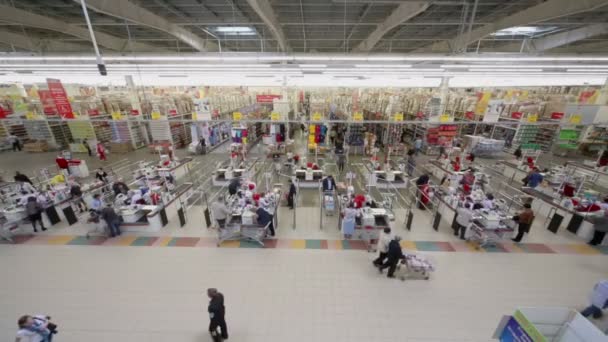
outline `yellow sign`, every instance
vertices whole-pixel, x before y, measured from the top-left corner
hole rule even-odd
[[[242,120],[242,113],[240,112],[233,112],[233,119],[234,121],[238,121]]]
[[[275,112],[271,113],[271,120],[274,121],[280,121],[281,117],[280,113],[276,113]]]
[[[38,117],[35,113],[31,112],[27,112],[26,115],[26,120],[34,120],[38,119]]]
[[[193,121],[197,121],[197,113],[193,112],[192,115],[192,119]]]
[[[355,112],[354,114],[353,112],[353,120],[356,121],[363,121],[363,114],[359,112]]]
[[[404,120],[404,114],[402,113],[395,113],[394,116],[394,121],[400,122]]]
[[[152,112],[151,115],[152,120],[160,120],[161,118],[162,117],[160,112]]]
[[[121,113],[119,112],[113,112],[111,115],[112,119],[116,121],[118,120],[122,120],[123,118]]]
[[[527,117],[527,121],[531,123],[533,123],[537,122],[538,118],[538,114],[529,114]]]
[[[450,119],[450,118],[449,114],[442,114],[444,115],[440,115],[439,121],[443,123],[452,121]]]
[[[321,121],[322,119],[322,114],[318,112],[316,112],[312,114],[312,121]]]
[[[475,113],[480,115],[485,114],[486,111],[488,106],[489,101],[492,95],[492,92],[484,92],[480,98],[476,106]]]
[[[580,114],[573,114],[570,118],[570,120],[569,120],[571,124],[580,124],[582,119]]]

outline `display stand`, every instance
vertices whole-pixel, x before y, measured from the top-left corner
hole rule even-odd
[[[605,342],[608,337],[586,318],[576,311],[568,308],[557,308],[521,308],[515,312],[512,316],[504,316],[501,320],[492,338],[503,342],[522,341],[543,342]]]

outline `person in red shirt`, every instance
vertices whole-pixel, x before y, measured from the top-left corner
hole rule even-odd
[[[106,161],[105,148],[102,143],[99,142],[96,147],[98,156],[101,161]]]
[[[66,158],[61,155],[62,154],[58,155],[55,161],[59,169],[64,170],[66,170],[68,173],[69,175],[69,164]]]
[[[366,198],[365,196],[361,194],[357,194],[354,198],[353,200],[356,209],[362,208],[365,202],[366,202]]]

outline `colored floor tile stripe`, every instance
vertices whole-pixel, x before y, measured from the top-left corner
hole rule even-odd
[[[328,240],[328,249],[339,250],[345,249],[343,247],[343,244],[341,240]]]
[[[401,247],[409,251],[413,251],[417,250],[416,245],[414,241],[410,241],[402,240],[400,243]]]
[[[422,251],[442,251],[441,246],[436,243],[437,242],[427,241],[417,241],[416,244],[417,250]]]
[[[267,248],[277,248],[277,245],[279,240],[277,239],[268,239],[264,240],[264,247]]]
[[[239,248],[240,246],[240,241],[225,241],[220,244],[221,249],[222,248]]]
[[[608,254],[608,246],[594,246],[593,248],[604,254]]]
[[[138,238],[134,240],[131,244],[131,246],[151,246],[160,238],[156,237],[138,237]]]
[[[247,240],[242,240],[244,241],[240,241],[240,245],[238,246],[241,248],[263,248],[263,246],[256,242]]]
[[[306,247],[306,241],[304,240],[291,240],[289,246],[293,249],[305,249]]]
[[[574,245],[573,248],[578,254],[591,255],[597,255],[602,254],[602,252],[595,248],[591,246],[587,245]]]
[[[172,240],[172,238],[170,237],[161,237],[152,245],[154,246],[163,247],[168,246],[168,245]]]
[[[505,249],[499,244],[495,245],[490,245],[482,247],[481,247],[485,252],[494,253],[505,253],[508,251]]]
[[[69,243],[71,241],[77,237],[75,236],[71,236],[58,235],[54,236],[49,236],[49,237],[46,241],[47,244],[54,245],[65,245]]]
[[[199,242],[200,238],[190,237],[179,237],[172,239],[168,246],[181,247],[193,247]]]
[[[328,247],[327,241],[325,240],[306,240],[306,249],[327,249]]]
[[[75,238],[68,242],[68,245],[100,245],[105,242],[108,239],[104,237],[94,237],[88,238],[85,236],[79,236]]]
[[[532,243],[526,243],[518,245],[522,248],[522,249],[529,253],[539,253],[543,254],[552,253],[556,253],[551,249],[544,244]]]

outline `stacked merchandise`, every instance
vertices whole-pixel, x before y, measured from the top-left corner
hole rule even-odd
[[[311,124],[309,127],[308,148],[309,152],[311,151],[315,151],[318,153],[322,153],[325,151],[320,148],[325,146],[325,141],[327,133],[327,127],[322,124]]]
[[[95,117],[95,119],[100,121],[92,121],[92,124],[95,135],[98,142],[107,143],[111,141],[112,137],[112,128],[109,122],[110,115],[105,115],[103,116]]]
[[[558,155],[565,156],[569,154],[577,154],[579,146],[578,144],[583,130],[583,126],[570,126],[568,127],[562,127],[557,136],[553,152]]]
[[[45,152],[49,150],[49,146],[57,148],[53,135],[48,122],[46,121],[32,121],[26,120],[23,124],[27,133],[28,137],[28,141],[24,145],[24,150],[28,152]]]
[[[364,143],[365,135],[365,127],[361,124],[351,124],[348,128],[347,137],[346,141],[350,148],[350,153],[355,154],[360,153],[358,154],[363,154],[363,149],[365,142]]]
[[[198,142],[201,136],[204,140],[207,147],[207,152],[219,146],[229,138],[230,134],[230,123],[226,122],[216,122],[211,124],[203,123],[192,123],[191,130],[192,142]]]
[[[470,151],[476,156],[482,156],[486,157],[493,156],[497,156],[501,155],[505,146],[505,141],[503,140],[488,139],[482,138],[484,139],[479,140],[475,146]]]
[[[90,121],[73,120],[68,122],[68,126],[75,142],[70,144],[70,151],[75,152],[86,153],[87,151],[83,143],[85,139],[89,142],[95,142],[96,140],[95,132],[92,125]]]
[[[10,122],[6,124],[5,128],[8,132],[8,135],[14,135],[18,137],[20,141],[24,142],[24,141],[28,140],[28,134],[26,129],[23,123]]]
[[[458,132],[458,125],[441,125],[437,127],[428,128],[426,134],[426,148],[427,148],[425,153],[429,155],[438,154],[439,146],[451,146],[453,140],[456,136]]]
[[[112,137],[110,147],[111,151],[115,153],[125,153],[144,146],[145,140],[140,126],[142,122],[132,119],[127,120],[111,121],[111,131]]]
[[[233,127],[231,132],[232,142],[242,144],[245,146],[247,151],[248,151],[255,146],[263,136],[262,127],[262,123],[251,124],[247,127],[241,126]]]

